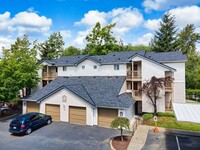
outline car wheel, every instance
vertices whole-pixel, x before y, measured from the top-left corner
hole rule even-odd
[[[51,122],[51,119],[48,119],[47,121],[47,125],[51,124],[52,120]]]
[[[29,135],[32,131],[31,127],[30,129],[29,127],[26,131],[26,135]]]
[[[7,110],[2,110],[1,114],[2,112],[2,115],[6,115],[7,114]]]

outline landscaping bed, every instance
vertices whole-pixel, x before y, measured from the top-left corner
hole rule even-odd
[[[131,140],[132,136],[123,136],[124,141],[121,141],[121,137],[119,136],[115,137],[112,139],[112,145],[114,149],[119,150],[127,150],[129,144]]]
[[[193,131],[200,131],[200,124],[191,123],[183,122],[177,122],[175,117],[174,114],[175,113],[167,112],[165,113],[159,113],[157,114],[158,118],[158,119],[157,123],[158,127],[170,128],[186,130]],[[153,117],[153,114],[144,114],[143,117],[143,124],[146,125],[154,126],[155,124]]]

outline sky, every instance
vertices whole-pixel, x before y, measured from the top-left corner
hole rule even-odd
[[[196,30],[194,31],[200,33],[200,0],[126,0],[13,0],[7,0],[5,1],[0,1],[0,56],[2,46],[9,48],[11,44],[15,41],[17,37],[22,37],[26,33],[29,37],[30,41],[36,40],[40,42],[47,40],[50,35],[55,32],[60,32],[65,42],[65,47],[72,45],[80,48],[84,47],[86,43],[85,38],[97,22],[100,22],[104,26],[112,23],[116,23],[116,25],[113,29],[113,34],[118,40],[121,39],[126,44],[138,45],[139,44],[148,45],[155,32],[159,27],[159,23],[165,13],[169,12],[176,17],[176,24],[180,31],[188,24],[194,24]],[[200,52],[200,43],[197,47]]]

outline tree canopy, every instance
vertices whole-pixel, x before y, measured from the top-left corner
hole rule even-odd
[[[71,46],[67,47],[62,53],[62,56],[66,56],[79,55],[81,54],[81,50],[80,49],[73,46]]]
[[[11,45],[11,49],[7,49],[3,48],[3,57],[0,62],[0,70],[1,68],[0,75],[0,99],[3,100],[11,100],[16,98],[16,97],[19,93],[19,91],[25,88],[32,88],[37,84],[39,80],[38,75],[38,66],[36,65],[37,61],[37,52],[34,45],[31,49],[31,44],[28,39],[28,36],[25,35],[22,39],[18,38],[17,38],[15,43]]]
[[[37,44],[37,47],[40,52],[40,56],[42,60],[47,59],[55,59],[59,57],[62,53],[64,49],[64,44],[65,44],[63,40],[63,38],[60,33],[60,32],[56,33],[51,34],[49,38],[45,42]]]
[[[177,36],[176,34],[178,29],[177,28],[175,24],[175,17],[170,14],[171,13],[166,13],[163,17],[162,21],[160,23],[160,28],[156,32],[153,39],[152,40],[150,44],[152,48],[153,51],[160,52],[166,52],[175,51],[179,50]]]

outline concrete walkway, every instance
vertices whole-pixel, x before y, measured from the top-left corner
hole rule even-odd
[[[143,125],[139,125],[137,128],[137,130],[135,132],[133,137],[132,138],[127,150],[141,150],[144,145],[145,144],[148,133],[149,130],[153,130],[154,127],[152,126]]]

